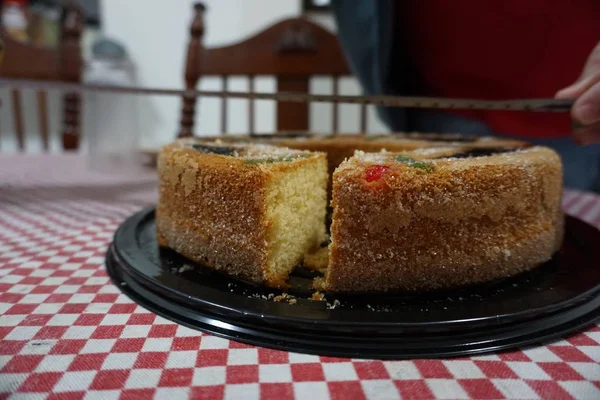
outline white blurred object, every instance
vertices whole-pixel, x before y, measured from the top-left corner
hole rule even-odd
[[[22,41],[28,41],[29,39],[27,31],[28,26],[27,22],[26,11],[25,11],[28,5],[28,0],[6,0],[4,5],[2,8],[2,25],[9,35],[15,39]]]
[[[104,93],[88,93],[84,99],[85,109],[84,123],[87,140],[87,151],[90,162],[90,167],[96,170],[107,172],[116,172],[140,168],[143,160],[140,150],[140,141],[138,99],[135,95]],[[97,85],[136,86],[137,82],[135,66],[128,58],[124,48],[119,44],[111,40],[102,38],[96,41],[92,47],[92,59],[87,63],[83,79],[85,83]]]

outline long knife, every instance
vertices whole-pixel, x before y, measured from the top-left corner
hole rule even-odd
[[[51,81],[0,78],[0,87],[15,89],[56,90],[68,92],[100,92],[142,95],[167,95],[183,97],[204,97],[235,98],[255,100],[272,100],[288,102],[321,102],[358,104],[393,107],[443,109],[507,110],[546,112],[569,112],[574,102],[572,99],[524,99],[502,100],[459,99],[445,98],[392,96],[327,95],[284,92],[273,93],[190,90],[169,89],[145,87],[92,85]]]

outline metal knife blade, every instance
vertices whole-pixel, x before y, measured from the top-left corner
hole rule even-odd
[[[272,100],[290,102],[319,102],[360,104],[391,107],[445,109],[505,110],[547,112],[569,112],[574,102],[574,99],[521,99],[499,100],[462,99],[423,97],[391,96],[328,95],[280,92],[276,93],[258,93],[219,91],[165,89],[161,88],[120,86],[91,85],[53,81],[44,81],[0,78],[0,87],[15,89],[56,90],[68,92],[101,92],[143,95],[164,95],[194,97],[238,98],[256,100]]]

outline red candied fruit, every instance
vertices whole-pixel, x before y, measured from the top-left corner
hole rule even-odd
[[[365,172],[365,179],[367,182],[371,182],[378,181],[390,168],[390,166],[380,165],[372,165],[367,168]]]

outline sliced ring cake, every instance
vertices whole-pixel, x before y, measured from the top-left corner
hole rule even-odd
[[[274,287],[283,287],[292,269],[302,261],[305,254],[325,240],[326,189],[328,179],[326,154],[296,150],[258,144],[240,144],[190,139],[181,139],[163,148],[158,159],[160,190],[156,214],[157,236],[160,245],[171,248],[191,260],[240,278]]]
[[[404,153],[364,153],[360,151],[340,165],[333,176],[333,216],[329,265],[324,281],[318,282],[322,289],[335,292],[351,292],[420,291],[432,289],[449,288],[505,278],[533,268],[548,260],[561,245],[563,228],[563,215],[561,211],[562,167],[559,155],[546,147],[533,147],[515,150],[506,147],[465,146],[458,148],[452,147],[421,149]]]

